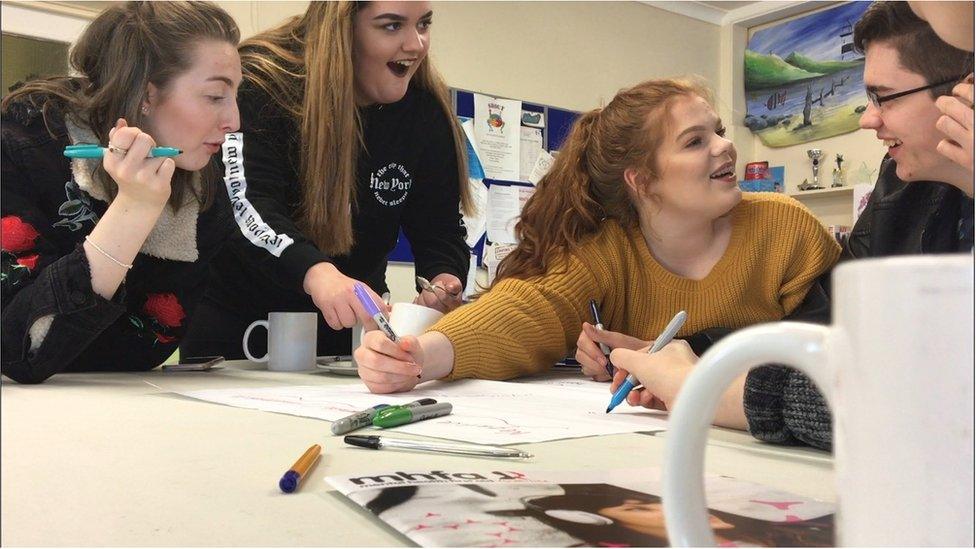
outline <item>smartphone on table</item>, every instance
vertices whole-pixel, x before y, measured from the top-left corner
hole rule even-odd
[[[161,368],[166,371],[205,371],[221,367],[217,366],[225,360],[223,356],[205,356],[201,357],[181,357],[180,363],[173,365],[165,365]]]

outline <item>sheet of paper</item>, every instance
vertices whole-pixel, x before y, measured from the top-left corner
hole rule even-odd
[[[523,206],[535,191],[534,187],[515,185],[491,185],[488,190],[488,206],[487,233],[489,241],[497,243],[509,244],[517,242],[515,227],[520,215]]]
[[[858,184],[853,186],[852,213],[853,222],[856,222],[861,214],[867,206],[871,195],[874,189],[874,184]]]
[[[362,383],[343,385],[224,389],[180,392],[185,396],[219,404],[333,421],[380,403],[403,404],[422,398],[431,398],[454,405],[451,415],[396,427],[390,431],[485,444],[513,444],[634,432],[654,432],[666,429],[666,415],[642,408],[619,409],[610,414],[604,413],[610,397],[607,383],[589,382],[593,387],[500,382],[468,379],[452,382],[435,382],[423,385],[409,393],[378,395],[370,393]],[[370,428],[363,431],[375,433],[384,430]]]
[[[537,155],[531,172],[528,177],[528,181],[534,185],[536,185],[548,172],[551,168],[554,161],[554,155],[544,150],[540,150]]]
[[[483,263],[487,271],[487,284],[490,286],[496,276],[498,267],[500,263],[516,246],[515,244],[503,244],[493,243],[483,247]]]
[[[543,137],[541,129],[524,126],[520,128],[521,133],[520,146],[520,170],[519,181],[529,181],[539,155],[543,150]]]
[[[474,94],[475,115],[474,122],[475,144],[487,178],[511,181],[517,181],[519,176],[519,161],[521,101],[501,99],[480,94]]]
[[[474,142],[473,119],[465,117],[458,117],[466,138],[468,169],[468,182],[473,204],[473,211],[469,213],[462,213],[462,218],[466,231],[466,243],[470,249],[475,246],[484,234],[486,230],[488,189],[483,180],[485,175]]]
[[[523,110],[521,118],[521,125],[536,128],[545,128],[545,117],[543,113],[539,112]]]
[[[464,290],[462,296],[464,300],[470,299],[474,293],[475,293],[479,290],[477,286],[477,271],[478,267],[477,262],[477,255],[473,253],[469,255],[469,268]]]

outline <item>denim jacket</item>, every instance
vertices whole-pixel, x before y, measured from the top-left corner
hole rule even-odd
[[[135,259],[125,281],[110,301],[92,291],[89,265],[82,243],[106,210],[110,199],[94,180],[95,161],[64,158],[63,149],[73,142],[94,140],[92,132],[72,123],[51,103],[46,116],[26,101],[13,103],[2,116],[2,178],[0,182],[0,252],[2,312],[0,336],[2,362],[0,372],[20,383],[39,383],[61,371],[140,371],[157,367],[175,351],[207,281],[207,266],[233,228],[227,195],[218,191],[215,204],[201,213],[195,203],[175,211],[168,205]]]

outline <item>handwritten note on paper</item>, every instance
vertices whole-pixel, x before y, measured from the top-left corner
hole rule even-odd
[[[305,386],[204,390],[178,393],[184,396],[219,404],[333,421],[355,412],[381,403],[404,404],[420,398],[432,398],[453,404],[452,415],[396,427],[398,431],[420,435],[486,444],[512,444],[635,432],[655,432],[667,429],[665,416],[653,411],[635,408],[605,414],[610,395],[607,383],[585,382],[593,387],[577,387],[539,382],[517,383],[476,380],[463,380],[449,383],[437,382],[426,384],[408,394],[374,395],[359,383],[334,386]]]

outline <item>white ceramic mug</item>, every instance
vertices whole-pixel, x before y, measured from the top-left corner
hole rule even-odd
[[[393,304],[389,320],[390,325],[398,336],[412,335],[419,336],[445,314],[435,309],[420,305],[403,302]],[[357,366],[354,352],[360,345],[366,329],[360,323],[352,328],[352,347],[353,354],[352,365]]]
[[[670,418],[663,479],[663,502],[670,543],[676,546],[712,546],[716,541],[708,526],[703,485],[703,452],[718,399],[731,382],[754,366],[773,363],[788,364],[809,376],[823,393],[832,409],[838,520],[837,544],[852,546],[972,546],[974,542],[974,376],[973,255],[919,256],[854,261],[838,266],[833,275],[833,326],[781,322],[754,327],[730,335],[705,353],[680,392]]]
[[[393,304],[390,316],[390,325],[398,336],[404,336],[408,335],[417,336],[423,334],[426,329],[432,325],[444,315],[441,311],[421,305],[403,302]]]
[[[271,312],[266,320],[259,320],[252,323],[245,331],[243,337],[243,350],[246,357],[253,362],[267,362],[269,371],[304,371],[314,369],[316,362],[317,334],[317,312]],[[248,348],[248,342],[252,329],[262,325],[268,332],[268,352],[262,357],[257,358],[251,355]]]

